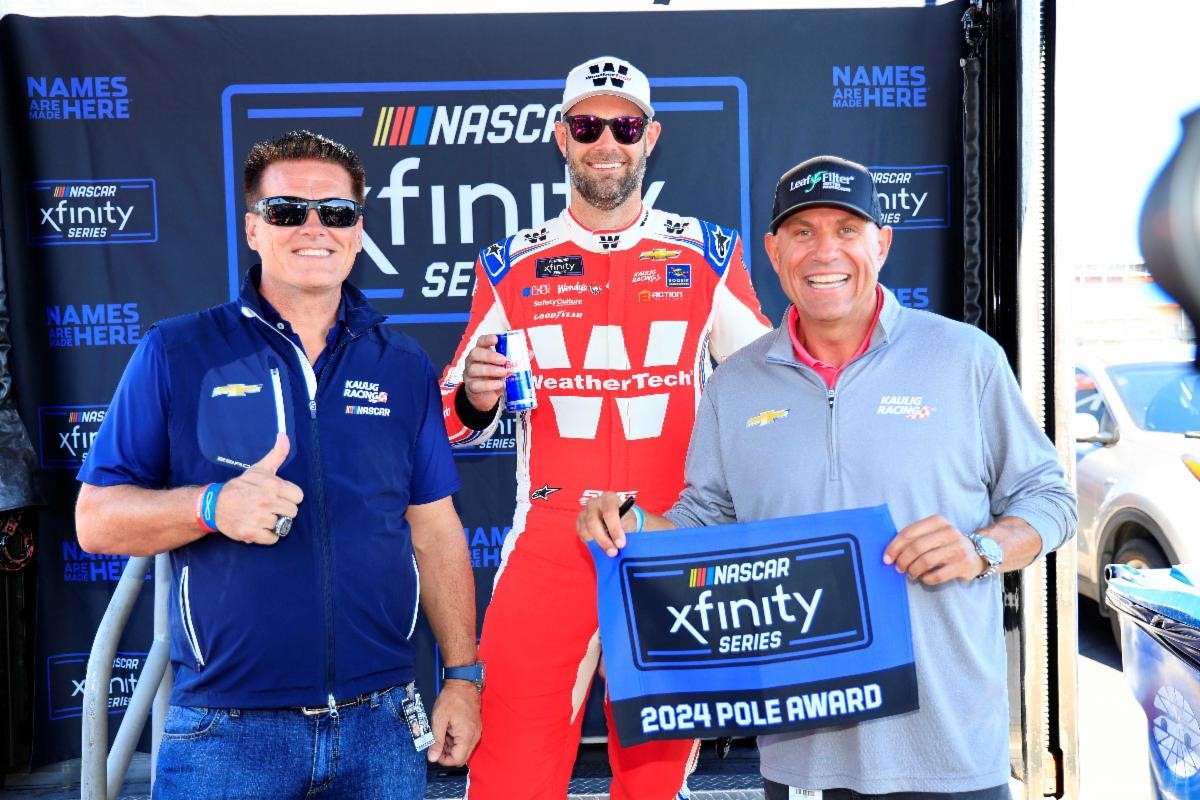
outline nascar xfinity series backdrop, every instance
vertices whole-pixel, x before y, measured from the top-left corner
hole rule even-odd
[[[746,238],[745,256],[767,316],[778,320],[786,305],[761,245],[777,177],[806,156],[833,152],[867,163],[877,174],[883,212],[897,234],[883,278],[904,303],[960,317],[962,288],[958,247],[961,1],[906,9],[317,17],[2,18],[0,32],[4,130],[0,142],[4,259],[12,320],[14,389],[40,458],[39,484],[46,502],[40,518],[35,761],[43,763],[77,756],[86,653],[125,559],[81,553],[73,531],[74,480],[132,349],[149,326],[165,317],[228,301],[253,260],[241,233],[240,167],[251,142],[302,126],[349,144],[364,158],[368,177],[364,246],[351,277],[394,324],[418,339],[439,366],[450,357],[467,318],[476,252],[491,242],[558,214],[568,197],[564,166],[551,137],[565,73],[590,56],[609,53],[632,60],[650,76],[663,134],[646,173],[646,197],[656,207],[737,226]],[[457,458],[465,487],[457,499],[476,574],[480,608],[486,607],[515,492],[512,423],[506,419],[497,438]],[[110,705],[116,727],[149,645],[151,592],[145,592],[114,666]],[[427,697],[432,696],[436,651],[426,630],[420,671]]]

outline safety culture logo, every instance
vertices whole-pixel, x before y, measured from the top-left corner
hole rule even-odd
[[[297,84],[230,86],[224,94],[226,164],[235,166],[253,142],[301,124],[286,118],[289,109],[321,117],[321,131],[353,148],[362,157],[368,177],[363,249],[351,278],[392,321],[406,325],[466,322],[474,286],[474,262],[480,250],[525,228],[537,229],[563,211],[570,193],[567,175],[553,138],[562,90],[562,77],[530,80],[376,84]],[[657,207],[679,210],[743,229],[750,221],[740,218],[749,178],[739,172],[745,147],[739,122],[742,95],[738,80],[705,78],[671,78],[671,86],[654,88],[664,126],[685,115],[690,124],[673,127],[671,147],[657,149],[644,188],[646,202]],[[237,292],[239,259],[245,258],[237,169],[226,169],[230,292]],[[699,150],[717,167],[700,175],[688,161]],[[579,272],[566,262],[543,269]]]

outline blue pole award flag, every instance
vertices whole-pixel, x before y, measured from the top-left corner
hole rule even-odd
[[[882,562],[883,550],[897,533],[886,505],[779,519],[631,535],[618,557],[610,558],[593,543],[591,547],[597,569],[599,621],[612,711],[621,743],[626,746],[650,740],[766,734],[846,724],[917,710],[918,702],[905,576]]]

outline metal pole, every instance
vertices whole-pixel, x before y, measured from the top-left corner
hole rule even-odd
[[[151,647],[107,759],[107,800],[116,800],[124,781],[130,762],[135,751],[160,682],[169,664],[169,645],[164,641],[155,641]]]
[[[169,652],[169,634],[168,607],[172,582],[172,571],[169,553],[160,553],[155,558],[154,641],[156,645],[161,641],[166,644]],[[163,733],[163,728],[173,682],[173,672],[168,668],[165,672],[155,697],[152,712],[151,745],[151,758],[150,771],[152,788],[155,779],[158,753]]]
[[[108,740],[108,699],[113,660],[124,628],[135,604],[151,561],[150,557],[136,557],[129,560],[98,628],[89,657],[86,675],[82,717],[81,778],[81,799],[86,800],[107,800],[106,759]]]

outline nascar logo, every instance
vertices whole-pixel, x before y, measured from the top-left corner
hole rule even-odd
[[[557,104],[548,108],[540,104],[528,104],[521,108],[506,104],[493,107],[477,104],[468,106],[382,106],[379,111],[372,144],[376,147],[415,146],[443,144],[498,144],[514,140],[520,143],[549,142],[553,136],[555,116],[559,108]]]

